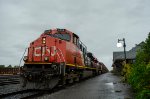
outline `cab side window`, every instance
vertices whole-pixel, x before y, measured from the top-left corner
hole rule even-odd
[[[77,39],[74,35],[73,38],[73,43],[76,44],[77,44],[76,39]]]
[[[79,47],[79,38],[74,35],[73,38],[73,43]]]

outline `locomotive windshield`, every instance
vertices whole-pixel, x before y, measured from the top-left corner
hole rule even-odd
[[[70,41],[71,38],[69,34],[67,33],[57,33],[53,34],[47,34],[53,37],[58,38],[63,40]]]

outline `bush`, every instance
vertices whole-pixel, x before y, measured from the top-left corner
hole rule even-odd
[[[144,43],[142,47],[142,51],[141,49],[137,54],[136,58],[136,62],[135,63],[131,65],[131,72],[128,73],[127,80],[133,87],[137,92],[136,99],[150,99],[150,32],[148,36],[148,37]]]

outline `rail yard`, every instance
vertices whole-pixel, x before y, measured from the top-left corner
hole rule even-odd
[[[129,98],[127,99],[133,98],[133,95],[129,85],[122,83],[119,76],[116,76],[109,72],[109,71],[103,62],[99,61],[93,53],[88,51],[88,48],[81,42],[80,37],[76,34],[66,29],[50,29],[44,31],[39,37],[30,43],[26,53],[23,57],[24,65],[16,68],[0,68],[0,98],[7,99],[16,99],[39,98],[50,99],[48,98],[57,99],[124,99]]]
[[[94,56],[92,52],[89,52],[86,46],[81,42],[80,37],[76,34],[66,29],[48,29],[50,30],[45,30],[41,35],[41,36],[32,42],[30,44],[27,51],[27,55],[23,56],[24,65],[20,67],[16,68],[0,68],[0,75],[1,73],[0,81],[0,85],[2,90],[4,88],[0,96],[2,98],[11,98],[9,97],[18,98],[30,98],[35,96],[44,94],[48,91],[49,94],[72,84],[83,81],[86,79],[101,75],[108,72],[108,71],[107,67]],[[14,85],[18,89],[10,92],[6,92],[4,87],[8,87]]]
[[[41,36],[32,42],[30,44],[27,51],[27,55],[23,56],[24,65],[17,68],[0,68],[0,98],[7,99],[16,99],[39,98],[43,98],[47,99],[51,98],[56,99],[92,99],[90,98],[97,99],[116,99],[115,97],[120,99],[129,98],[133,98],[132,94],[128,96],[127,92],[130,91],[130,86],[126,87],[123,87],[123,83],[120,83],[119,78],[115,76],[111,73],[108,73],[109,71],[103,62],[99,61],[93,53],[88,51],[87,47],[82,43],[78,35],[68,30],[64,29],[51,29],[49,30],[45,30],[41,35]],[[118,97],[118,91],[121,94]],[[119,87],[115,86],[116,82]]]

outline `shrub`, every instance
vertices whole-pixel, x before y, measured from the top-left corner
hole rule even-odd
[[[136,99],[150,99],[150,32],[148,36],[148,37],[144,43],[142,47],[142,50],[138,51],[136,58],[136,62],[135,63],[131,65],[131,70],[128,74],[127,72],[127,80],[133,87],[137,92]]]

